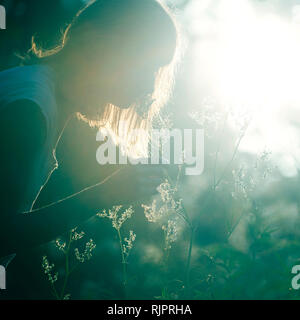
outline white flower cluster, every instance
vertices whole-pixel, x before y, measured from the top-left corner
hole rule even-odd
[[[232,197],[237,199],[240,195],[241,196],[246,199],[250,198],[252,192],[264,182],[268,176],[272,173],[274,169],[270,163],[270,158],[271,152],[265,151],[258,156],[254,165],[247,168],[245,165],[240,167],[238,170],[232,170],[232,174],[234,181],[234,190],[232,193]]]
[[[77,228],[71,230],[70,238],[70,242],[78,241],[78,240],[82,239],[85,235],[85,233],[83,231],[79,233],[77,231],[76,232]],[[67,252],[67,243],[62,241],[60,238],[59,238],[55,240],[55,244],[59,251],[61,251],[65,253]]]
[[[83,238],[85,234],[82,230],[79,234],[76,230],[78,229],[76,228],[72,230],[71,233],[72,233],[71,236],[71,240],[73,241],[77,241]]]
[[[157,204],[158,200],[154,200],[150,206],[142,205],[146,219],[150,222],[155,223],[161,223],[165,236],[165,250],[169,250],[171,248],[171,244],[175,242],[178,236],[179,227],[179,223],[178,214],[180,215],[182,208],[182,199],[176,201],[175,197],[177,192],[177,187],[172,187],[168,180],[166,180],[162,183],[161,183],[157,189],[160,195],[160,205]]]
[[[150,206],[142,204],[142,208],[144,209],[144,213],[148,221],[155,223],[161,220],[165,217],[169,216],[173,213],[180,212],[182,208],[182,200],[175,200],[175,195],[177,191],[177,188],[173,188],[167,180],[166,180],[158,186],[157,190],[160,194],[161,204],[159,207],[157,204],[157,200],[153,200]]]
[[[59,272],[53,273],[54,264],[50,264],[46,256],[43,257],[42,261],[42,265],[44,272],[48,277],[48,279],[52,286],[53,295],[59,300],[70,300],[70,294],[65,294],[66,285],[67,285],[70,274],[72,273],[79,264],[78,263],[70,269],[70,255],[72,248],[72,244],[77,241],[81,239],[85,236],[85,232],[77,232],[77,227],[69,232],[69,236],[67,241],[63,241],[59,238],[55,240],[55,245],[59,251],[62,251],[65,257],[65,274],[61,275],[64,279],[64,285],[60,293],[57,289],[55,283],[58,279]],[[91,259],[92,253],[96,247],[96,245],[92,239],[85,244],[84,252],[80,253],[78,248],[74,248],[75,259],[81,263]]]
[[[172,220],[168,220],[167,224],[162,226],[162,230],[164,231],[165,237],[165,250],[170,250],[172,246],[173,243],[176,242],[176,241],[178,237],[178,217],[176,217]]]
[[[141,205],[144,210],[144,215],[145,213],[146,219],[150,222],[155,223],[161,219],[163,215],[161,214],[163,213],[162,210],[158,209],[157,208],[157,201],[155,200],[153,200],[152,204],[149,206],[143,204]]]
[[[131,251],[133,247],[133,244],[136,238],[136,234],[131,230],[130,229],[129,238],[124,239],[123,247],[122,249],[125,256],[126,261],[127,260]]]
[[[66,247],[66,242],[62,242],[61,239],[56,239],[55,242],[55,244],[59,251],[61,251],[65,253]]]
[[[116,230],[120,230],[125,221],[131,218],[134,212],[132,206],[127,209],[120,215],[119,212],[122,208],[124,206],[114,206],[113,208],[108,210],[108,212],[105,210],[102,211],[102,213],[98,213],[97,216],[103,218],[107,218],[111,220],[112,221],[112,225]]]
[[[96,245],[92,239],[90,239],[86,244],[85,249],[83,253],[80,253],[78,248],[74,248],[76,249],[74,250],[76,259],[81,263],[83,263],[91,259],[93,250],[96,248]]]
[[[175,195],[177,192],[178,191],[176,187],[174,188],[173,189],[168,180],[166,180],[158,186],[157,190],[159,193],[163,202],[170,205],[172,209],[176,209],[179,204],[180,206],[181,201],[179,202],[174,200]]]
[[[58,274],[57,272],[53,273],[54,265],[55,264],[50,264],[47,258],[47,256],[43,256],[42,261],[42,266],[44,270],[44,272],[47,276],[50,283],[53,284],[58,280]]]
[[[123,206],[114,206],[113,208],[108,210],[108,212],[105,210],[101,211],[103,212],[96,215],[101,218],[107,218],[111,220],[113,228],[115,229],[118,236],[119,241],[123,267],[123,280],[125,285],[127,281],[126,269],[126,265],[128,260],[129,255],[132,249],[136,238],[136,234],[131,230],[130,230],[128,238],[123,239],[121,229],[123,225],[127,220],[131,218],[134,212],[132,206],[125,210],[121,214],[120,211]]]

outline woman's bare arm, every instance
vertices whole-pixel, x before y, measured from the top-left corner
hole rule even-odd
[[[105,193],[106,189],[105,179],[103,183],[89,190],[86,190],[66,199],[59,201],[52,205],[44,207],[28,213],[14,213],[5,221],[6,223],[0,226],[0,256],[16,252],[48,242],[83,223],[93,216],[102,209],[107,208],[105,204],[91,205],[94,201],[101,193]],[[3,247],[1,245],[5,243]]]
[[[31,101],[23,100],[10,105],[5,109],[0,119],[0,126],[1,130],[0,139],[1,152],[0,171],[0,256],[16,252],[20,250],[47,242],[77,226],[99,211],[100,201],[99,202],[99,207],[91,207],[92,200],[99,197],[104,188],[101,183],[96,187],[86,191],[50,206],[43,208],[32,213],[22,213],[23,210],[21,206],[24,200],[25,192],[27,186],[30,182],[30,174],[35,159],[41,151],[46,138],[46,125],[45,120],[38,106]]]
[[[1,154],[0,165],[0,256],[8,254],[49,241],[83,222],[96,213],[97,209],[85,206],[91,195],[91,191],[87,197],[87,192],[52,206],[36,211],[38,212],[24,214],[22,206],[26,192],[25,191],[31,181],[31,174],[36,158],[42,150],[46,135],[46,123],[39,107],[32,102],[27,100],[23,100],[10,105],[1,113],[0,124],[1,131],[0,138]]]
[[[130,203],[154,193],[159,182],[154,176],[157,172],[150,168],[144,168],[142,174],[136,166],[116,167],[111,175],[97,185],[67,198],[29,213],[22,213],[19,206],[22,202],[26,185],[30,179],[29,168],[33,165],[33,161],[40,151],[45,139],[45,122],[39,109],[34,103],[27,101],[22,101],[17,104],[10,106],[10,112],[2,116],[0,122],[1,133],[0,142],[1,147],[0,186],[1,191],[0,196],[1,200],[0,207],[0,256],[2,256],[45,243],[74,228],[86,221],[102,209],[107,209],[113,205]],[[98,203],[94,199],[99,199]]]

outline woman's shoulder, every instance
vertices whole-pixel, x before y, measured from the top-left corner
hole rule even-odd
[[[54,71],[51,67],[44,65],[31,65],[29,66],[24,66],[16,67],[4,70],[0,72],[0,88],[5,87],[12,90],[21,85],[25,85],[28,90],[26,84],[33,86],[33,89],[38,87],[46,89],[50,91],[54,91],[54,79],[55,75]],[[21,93],[25,94],[25,91]]]
[[[49,67],[45,65],[33,65],[31,66],[25,66],[13,68],[0,72],[0,112],[3,112],[7,107],[20,101],[30,101],[40,108],[41,111],[45,118],[48,129],[49,129],[55,125],[57,110],[55,94],[55,75],[53,70]]]

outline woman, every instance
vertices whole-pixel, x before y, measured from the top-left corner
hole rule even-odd
[[[167,101],[170,94],[178,50],[178,34],[175,22],[165,7],[155,0],[100,0],[91,2],[77,14],[73,21],[66,29],[59,44],[54,48],[47,50],[40,48],[33,38],[31,50],[25,60],[27,65],[0,72],[1,149],[1,170],[0,256],[8,255],[29,247],[44,243],[73,228],[91,217],[101,209],[101,204],[94,208],[83,204],[100,196],[104,198],[111,186],[116,183],[116,178],[129,179],[136,191],[135,199],[153,192],[158,184],[148,183],[145,191],[145,180],[142,182],[144,189],[140,187],[136,172],[137,167],[129,167],[116,172],[102,183],[56,203],[42,208],[36,208],[35,203],[42,188],[46,184],[57,165],[55,157],[55,147],[68,120],[75,114],[92,126],[97,126],[101,129],[109,130],[116,143],[131,156],[135,157],[143,154],[147,141],[131,141],[130,132],[134,129],[150,130],[152,117]],[[115,185],[115,203],[133,200],[123,198],[120,185],[117,190]],[[149,169],[146,178],[154,175]]]

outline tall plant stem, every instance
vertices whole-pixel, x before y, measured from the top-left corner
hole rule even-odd
[[[123,243],[121,234],[120,229],[117,229],[117,232],[119,240],[121,254],[122,260],[123,278],[123,283],[125,298],[127,298],[127,271],[126,260],[123,249]]]
[[[65,291],[68,281],[70,273],[69,260],[69,256],[70,248],[72,241],[72,232],[70,232],[68,244],[65,254],[65,277],[64,282],[61,293],[61,300],[65,299],[64,298]]]
[[[188,298],[190,291],[190,271],[192,254],[193,248],[194,236],[195,232],[193,231],[196,230],[192,227],[190,227],[190,235],[188,252],[186,266],[185,275],[185,279],[186,295]]]
[[[52,293],[57,300],[60,300],[60,298],[59,294],[58,294],[54,284],[52,282],[51,286],[53,293]]]

